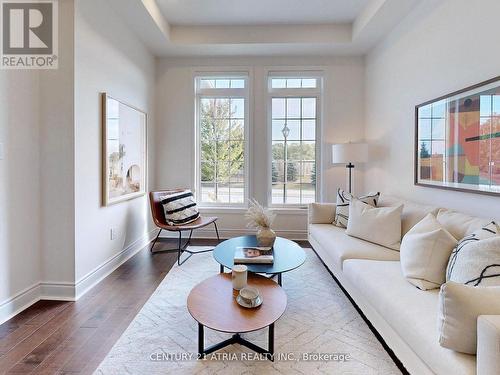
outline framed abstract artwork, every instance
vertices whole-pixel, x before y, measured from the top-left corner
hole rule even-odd
[[[103,193],[103,205],[106,206],[141,196],[146,193],[147,170],[147,140],[147,117],[146,113],[138,109],[112,97],[102,92],[102,115],[103,155],[102,159],[103,179],[102,189]]]
[[[500,76],[464,89],[421,104],[415,107],[415,180],[416,185],[500,196]]]

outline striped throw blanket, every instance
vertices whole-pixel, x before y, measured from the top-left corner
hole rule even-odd
[[[161,202],[163,206],[166,220],[169,225],[183,225],[194,221],[199,218],[200,215],[197,208],[197,205],[194,199],[193,193],[189,190],[183,190],[185,191],[176,192],[162,197]]]

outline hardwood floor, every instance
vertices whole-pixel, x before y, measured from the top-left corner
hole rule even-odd
[[[116,270],[76,302],[40,301],[10,320],[0,326],[0,374],[88,374],[93,372],[176,261],[176,254],[170,253],[156,254],[152,256],[146,247]],[[169,241],[159,241],[155,248],[159,250],[173,245]]]
[[[90,374],[95,370],[176,261],[176,253],[150,254],[148,245],[107,277],[76,302],[40,301],[0,326],[0,374]],[[154,250],[174,247],[175,243],[170,240],[158,240]],[[198,240],[194,239],[192,245],[214,245],[216,240]],[[307,241],[299,241],[300,246],[308,246]]]

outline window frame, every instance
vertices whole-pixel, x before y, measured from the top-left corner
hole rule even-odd
[[[250,137],[250,117],[251,81],[249,72],[242,71],[234,72],[198,72],[193,73],[194,94],[194,105],[195,109],[194,113],[195,141],[195,168],[194,175],[195,197],[200,208],[217,208],[236,209],[247,208],[250,195],[250,162],[249,151],[251,146]],[[201,155],[200,132],[200,103],[202,98],[243,98],[245,103],[244,114],[244,188],[243,203],[219,202],[203,202],[201,199]],[[204,79],[243,79],[245,82],[245,88],[200,88],[200,81]]]
[[[322,132],[324,81],[324,74],[320,71],[314,71],[300,70],[298,71],[268,71],[265,77],[266,81],[267,95],[266,103],[267,133],[268,140],[267,145],[268,162],[267,169],[267,197],[268,207],[275,209],[303,209],[307,208],[308,203],[281,203],[277,204],[272,202],[272,141],[272,98],[316,98],[316,117],[315,140],[315,157],[316,173],[315,196],[315,202],[321,201],[321,181],[322,177],[321,152],[321,140]],[[317,88],[272,88],[272,79],[282,79],[292,78],[309,79],[313,78],[317,80]]]
[[[430,122],[430,136],[427,138],[421,138],[419,133],[419,139],[417,139],[418,145],[418,154],[420,155],[422,143],[429,143],[429,149],[428,151],[431,157],[432,158],[433,152],[433,146],[434,142],[443,142],[444,144],[443,159],[442,163],[443,171],[443,181],[441,182],[446,182],[448,178],[448,170],[447,166],[448,154],[448,150],[446,146],[449,138],[448,129],[448,119],[446,116],[442,117],[434,116],[434,104],[444,102],[444,113],[447,113],[449,110],[449,103],[442,101],[437,101],[430,104],[430,116],[422,116],[418,117],[418,124],[422,120],[426,120]],[[433,138],[434,123],[438,120],[444,120],[444,131],[443,138]],[[418,161],[419,166],[418,171],[419,178],[421,179],[421,159],[419,156]],[[432,164],[432,160],[431,158],[431,166]]]

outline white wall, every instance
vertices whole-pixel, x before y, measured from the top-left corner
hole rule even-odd
[[[35,71],[28,72],[24,71],[0,70],[0,141],[3,145],[4,158],[0,163],[0,322],[18,309],[31,301],[30,292],[23,298],[20,293],[38,284],[40,277],[40,222],[39,125],[38,120],[39,100],[38,96],[39,74]],[[18,301],[11,300],[18,295]]]
[[[499,75],[500,71],[500,60],[498,20],[500,5],[499,0],[484,0],[476,3],[466,0],[455,0],[441,1],[427,0],[422,2],[391,34],[386,40],[369,54],[366,60],[366,135],[378,152],[379,161],[371,163],[365,179],[365,187],[391,193],[413,200],[457,209],[481,216],[498,216],[500,205],[496,197],[418,187],[413,185],[414,106],[423,102]]]
[[[61,0],[59,4],[59,70],[0,70],[0,140],[4,145],[4,158],[0,163],[0,322],[21,309],[41,298],[73,298],[73,289],[67,285],[74,282],[74,247],[73,179],[74,173],[73,156],[73,0]]]
[[[146,197],[107,208],[101,208],[101,130],[99,93],[105,91],[148,112],[153,115],[154,76],[155,66],[154,59],[105,2],[94,0],[59,0],[59,68],[55,70],[25,71],[0,71],[0,142],[4,144],[5,157],[0,162],[0,286],[0,323],[16,312],[41,298],[56,299],[74,299],[143,246],[152,228]],[[150,149],[149,167],[154,168],[154,142],[148,142]],[[110,227],[118,229],[119,238],[114,241],[110,240]],[[149,139],[154,139],[154,117],[150,116]],[[154,186],[153,173],[149,173],[149,184]]]
[[[74,215],[74,100],[74,0],[59,1],[59,62],[58,69],[40,71],[39,99],[40,103],[40,168],[41,260],[43,289],[42,294],[48,297],[73,298],[74,266]]]
[[[148,113],[149,185],[154,186],[154,145],[151,141],[155,138],[153,108],[155,69],[154,58],[111,8],[107,2],[96,0],[76,0],[75,5],[75,215],[75,254],[77,294],[84,290],[96,281],[110,269],[129,256],[143,244],[147,235],[153,228],[151,223],[148,201],[146,196],[108,207],[101,207],[101,110],[100,93],[105,92]],[[110,231],[112,227],[118,229],[118,239],[111,241]]]
[[[235,69],[250,71],[251,77],[253,108],[251,107],[250,129],[253,139],[254,148],[251,152],[253,169],[250,184],[256,198],[261,201],[265,201],[267,196],[267,120],[265,111],[267,90],[266,70],[284,67],[291,69],[312,68],[324,71],[325,87],[323,104],[322,169],[323,201],[334,201],[337,186],[345,186],[345,168],[331,166],[331,143],[354,141],[363,139],[364,103],[364,67],[362,58],[302,58],[284,57],[236,58],[193,58],[159,59],[157,63],[157,97],[156,101],[158,122],[157,147],[157,185],[161,188],[188,187],[193,188],[194,164],[194,107],[193,74],[198,70],[221,71]],[[280,235],[295,238],[306,238],[306,210],[286,212],[282,212],[278,215],[275,226]],[[211,210],[204,213],[219,216],[222,233],[225,237],[236,235],[245,231],[245,221],[241,210],[231,211]],[[362,187],[362,173],[356,173],[355,186]],[[211,229],[202,235],[213,235]]]

